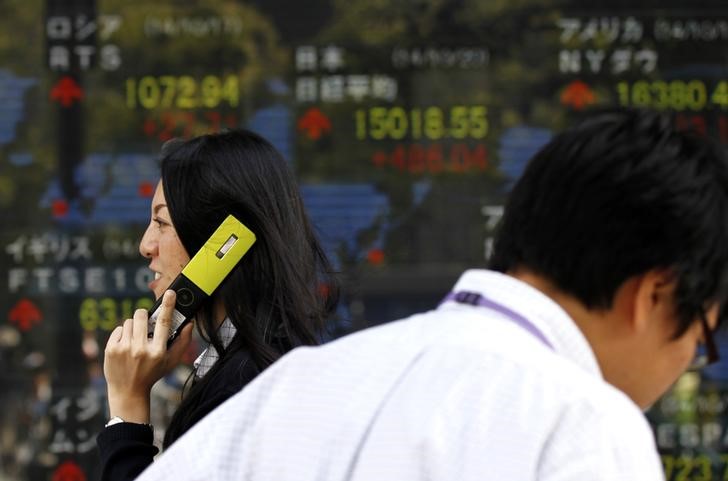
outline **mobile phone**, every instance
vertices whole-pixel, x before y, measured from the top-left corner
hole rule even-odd
[[[183,327],[194,317],[204,300],[210,296],[238,263],[256,241],[256,235],[232,215],[228,215],[199,250],[186,265],[168,288],[176,291],[176,300],[172,317],[172,329],[166,345],[168,349],[180,333]],[[149,310],[148,337],[152,338],[157,318],[161,312],[162,295]]]

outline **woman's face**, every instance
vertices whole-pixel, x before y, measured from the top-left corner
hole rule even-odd
[[[155,298],[159,298],[180,272],[190,259],[188,254],[182,244],[172,223],[169,211],[167,207],[161,180],[157,185],[151,206],[151,220],[140,242],[139,248],[140,254],[151,260],[149,267],[155,274],[155,279],[149,283],[149,288],[154,292]]]

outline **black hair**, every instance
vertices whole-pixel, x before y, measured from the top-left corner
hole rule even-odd
[[[728,290],[728,160],[724,148],[707,138],[677,129],[671,116],[642,110],[621,109],[596,113],[576,127],[557,136],[536,154],[511,192],[495,240],[489,267],[502,273],[525,268],[545,277],[560,289],[574,296],[589,308],[610,308],[619,286],[629,278],[653,269],[668,268],[676,278],[675,306],[678,322],[674,338],[680,337],[715,301],[724,306]]]
[[[339,286],[330,264],[310,225],[295,179],[284,158],[270,143],[255,133],[243,130],[232,130],[221,133],[200,136],[186,141],[177,140],[166,143],[162,151],[161,172],[162,184],[172,222],[187,253],[193,256],[227,215],[233,214],[256,235],[257,241],[196,316],[198,331],[220,354],[220,358],[204,377],[194,380],[173,417],[165,435],[164,446],[171,444],[191,424],[193,408],[201,402],[208,380],[240,349],[246,349],[259,371],[264,369],[293,346],[316,344],[326,319],[333,313],[338,300]],[[213,305],[218,300],[222,302],[228,317],[238,331],[226,349],[214,328]]]

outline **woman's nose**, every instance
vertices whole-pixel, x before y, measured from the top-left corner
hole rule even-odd
[[[147,227],[147,228],[140,242],[139,247],[139,251],[142,256],[146,258],[151,258],[154,254],[156,250],[157,244],[156,239],[154,239],[154,235],[150,232],[151,225]]]

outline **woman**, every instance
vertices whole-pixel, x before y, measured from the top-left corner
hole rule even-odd
[[[325,255],[311,228],[295,181],[284,159],[266,140],[249,131],[230,131],[166,144],[162,151],[161,177],[151,205],[151,221],[140,243],[140,253],[150,260],[150,269],[155,272],[155,280],[149,284],[156,298],[162,296],[168,286],[226,216],[231,213],[256,234],[257,241],[201,309],[194,322],[209,346],[195,364],[194,378],[165,434],[163,446],[167,447],[208,413],[242,388],[259,373],[292,347],[317,343],[317,330],[334,310],[338,294],[338,286]],[[153,349],[154,343],[146,340],[147,311],[140,310],[113,331],[106,346],[104,371],[107,380],[111,421],[97,438],[102,460],[102,480],[133,479],[150,464],[158,450],[152,444],[153,432],[149,422],[150,386],[178,364],[191,339],[191,326],[187,326],[168,351]],[[165,303],[173,302],[173,291],[167,291]]]

